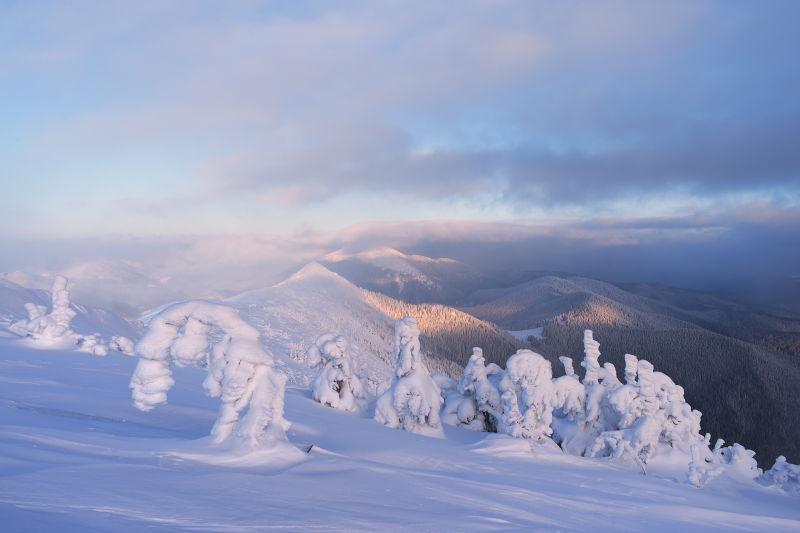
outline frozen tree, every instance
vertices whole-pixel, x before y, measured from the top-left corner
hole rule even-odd
[[[314,345],[307,351],[307,365],[312,368],[319,368],[319,372],[312,384],[312,396],[316,401],[334,408],[347,411],[354,411],[360,408],[358,400],[364,399],[365,395],[361,381],[355,374],[352,367],[352,363],[347,350],[347,340],[341,335],[326,334],[319,337]]]
[[[715,459],[715,454],[722,445],[722,440],[718,441],[714,451],[709,450],[710,440],[710,434],[707,433],[702,443],[695,443],[691,445],[691,457],[686,477],[688,482],[692,485],[698,488],[702,488],[711,480],[719,476],[723,472],[723,468]]]
[[[776,460],[774,466],[769,470],[763,473],[758,479],[759,482],[766,485],[771,485],[778,486],[788,493],[800,496],[800,465],[795,465],[787,462],[785,456],[779,456]]]
[[[208,371],[203,387],[209,396],[221,398],[219,414],[211,432],[213,442],[219,444],[227,441],[246,448],[268,446],[285,440],[285,431],[289,425],[283,417],[285,376],[274,369],[272,355],[261,345],[258,331],[240,318],[236,310],[227,306],[201,301],[189,301],[169,306],[151,320],[148,330],[134,348],[140,359],[130,382],[134,404],[140,410],[147,411],[167,401],[167,393],[174,383],[169,366],[204,365]]]
[[[553,382],[553,401],[554,415],[560,418],[564,418],[574,421],[583,416],[586,393],[585,388],[574,371],[572,358],[560,356],[559,359],[564,367],[565,375],[554,379]]]
[[[552,434],[551,424],[552,420],[553,394],[552,369],[550,363],[540,355],[526,349],[520,349],[507,360],[505,374],[500,382],[501,399],[503,410],[499,430],[512,436],[541,441]]]
[[[482,350],[475,347],[457,387],[447,398],[443,419],[447,424],[460,426],[479,431],[496,432],[498,419],[502,410],[500,393],[495,385],[490,381]]]
[[[636,383],[638,372],[638,358],[631,354],[624,354],[625,366],[625,378],[626,384],[631,385],[635,385]]]
[[[419,327],[414,317],[405,317],[398,320],[395,325],[395,341],[397,353],[395,375],[391,387],[377,399],[375,411],[375,420],[384,425],[424,435],[443,438],[444,434],[439,415],[442,403],[441,392],[439,388],[431,377],[424,363],[419,343]]]
[[[70,306],[69,293],[66,278],[60,275],[55,277],[51,291],[51,309],[49,313],[46,307],[32,303],[25,304],[25,308],[29,316],[27,320],[19,321],[10,327],[11,331],[23,337],[29,337],[36,342],[44,344],[50,344],[62,342],[71,344],[75,344],[76,336],[69,326],[76,313]]]
[[[709,449],[710,439],[710,434],[707,435],[691,445],[691,456],[686,477],[688,482],[697,488],[701,488],[713,479],[723,474],[736,479],[748,481],[761,476],[761,472],[754,458],[755,452],[747,449],[737,443],[730,446],[724,446],[724,440],[718,438],[713,449]]]
[[[600,353],[599,348],[600,344],[594,340],[592,331],[588,329],[584,331],[584,337],[583,341],[584,347],[584,359],[581,364],[585,371],[584,383],[587,385],[598,384],[601,376],[601,368],[599,364]]]
[[[59,275],[55,277],[51,290],[51,308],[49,312],[46,306],[29,303],[25,304],[25,308],[28,314],[28,319],[17,322],[10,327],[11,331],[20,336],[29,338],[36,343],[46,346],[63,348],[72,347],[79,351],[105,357],[108,353],[108,347],[99,333],[88,335],[81,335],[74,332],[71,328],[71,321],[76,317],[76,312],[72,309],[70,301],[67,278]]]

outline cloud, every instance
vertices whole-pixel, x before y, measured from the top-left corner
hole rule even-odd
[[[10,175],[0,212],[13,213],[3,226],[15,234],[90,234],[101,232],[188,234],[220,228],[239,233],[278,230],[323,220],[339,227],[375,219],[378,211],[388,219],[459,218],[465,210],[481,220],[526,218],[534,210],[551,217],[568,210],[579,217],[617,216],[620,204],[670,203],[673,217],[699,203],[718,204],[731,196],[782,195],[797,203],[800,157],[794,145],[800,133],[800,73],[793,67],[799,38],[794,26],[797,3],[730,7],[720,2],[662,4],[606,2],[576,3],[481,1],[459,3],[459,8],[437,3],[350,2],[290,5],[256,1],[236,4],[165,2],[141,5],[124,2],[77,3],[75,8],[27,3],[12,5],[0,26],[10,38],[0,55],[0,75],[11,92],[13,142],[0,144]]]

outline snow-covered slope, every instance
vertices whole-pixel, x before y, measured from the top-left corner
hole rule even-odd
[[[460,361],[475,345],[501,347],[507,356],[520,346],[513,338],[492,325],[456,310],[442,306],[420,306],[410,305],[361,289],[318,263],[312,262],[284,281],[271,287],[245,292],[224,302],[239,309],[242,316],[261,331],[270,349],[278,356],[294,383],[306,383],[310,375],[304,364],[306,351],[320,334],[331,333],[345,335],[357,366],[379,382],[389,376],[387,365],[392,365],[394,356],[394,323],[399,313],[412,315],[420,321],[422,332],[421,340],[423,352],[429,355]],[[444,364],[433,360],[431,367],[438,371],[448,371]],[[458,353],[447,353],[442,347],[448,343]]]
[[[348,340],[357,368],[379,381],[389,377],[394,339],[392,319],[365,302],[362,290],[317,263],[310,263],[286,280],[272,287],[249,291],[226,300],[227,304],[238,308],[242,317],[260,330],[269,349],[275,353],[293,383],[307,383],[312,373],[305,367],[305,352],[322,333],[343,334]]]
[[[606,460],[596,460],[531,449],[526,441],[446,427],[446,439],[433,439],[383,427],[369,418],[333,410],[311,400],[306,389],[290,388],[286,396],[286,418],[294,423],[287,434],[291,442],[305,449],[314,444],[305,461],[290,468],[209,466],[182,458],[207,433],[217,413],[217,402],[202,395],[203,369],[175,369],[176,384],[167,405],[145,414],[133,409],[127,384],[136,361],[122,356],[97,358],[73,352],[50,352],[21,349],[0,340],[0,529],[11,532],[56,531],[62,533],[96,531],[142,532],[191,531],[588,531],[799,531],[800,506],[796,497],[751,483],[719,477],[701,491],[685,483],[682,472],[664,464],[651,466],[646,477],[636,468]]]

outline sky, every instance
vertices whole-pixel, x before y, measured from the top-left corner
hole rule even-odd
[[[769,246],[768,260],[786,276],[800,271],[791,236],[800,226],[800,3],[792,1],[556,2],[489,0],[456,2],[158,1],[34,2],[0,1],[0,163],[0,270],[25,267],[15,248],[40,259],[53,249],[86,250],[91,242],[137,250],[192,240],[197,248],[213,241],[235,256],[230,244],[261,239],[312,253],[336,245],[354,245],[367,233],[369,242],[396,241],[408,247],[446,241],[519,242],[543,234],[588,246],[639,250],[638,262],[663,245],[738,242],[717,259],[720,265],[752,245]]]

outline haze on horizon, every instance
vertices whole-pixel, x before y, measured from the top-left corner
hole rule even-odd
[[[488,0],[462,3],[342,2],[5,2],[0,9],[0,97],[3,120],[0,129],[0,271],[56,269],[85,260],[120,259],[185,268],[213,264],[215,276],[242,267],[256,269],[271,261],[275,272],[340,247],[393,246],[430,255],[459,257],[484,266],[567,270],[614,279],[652,280],[699,288],[784,292],[800,284],[800,129],[799,4],[795,2],[522,2]]]

